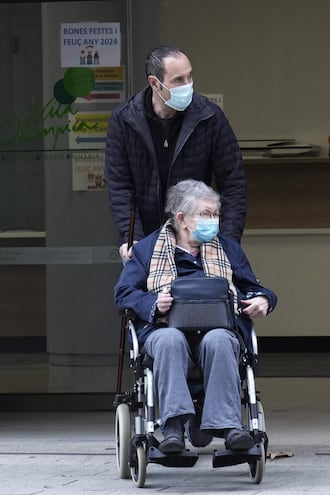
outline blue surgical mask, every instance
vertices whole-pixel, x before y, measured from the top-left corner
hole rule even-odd
[[[192,231],[192,234],[195,240],[202,243],[207,242],[213,239],[217,234],[219,230],[219,223],[218,219],[208,219],[197,219],[196,224],[195,230]]]
[[[166,105],[173,109],[177,111],[184,111],[190,104],[192,100],[193,92],[193,84],[192,82],[188,84],[171,88],[167,88],[164,84],[159,81],[162,86],[169,91],[171,96],[170,99],[166,100],[163,97],[160,93],[158,93],[161,98]]]

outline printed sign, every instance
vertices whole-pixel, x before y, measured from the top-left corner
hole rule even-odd
[[[120,66],[121,43],[120,30],[120,23],[117,22],[113,23],[86,23],[83,22],[79,23],[65,23],[61,24],[61,67],[80,67],[84,66],[93,67],[103,67]]]
[[[79,153],[74,153],[72,160],[72,191],[101,191],[105,189],[104,172],[104,168],[105,154],[101,152],[83,152]]]
[[[206,97],[221,108],[223,111],[223,98],[224,100],[223,94],[207,94],[203,93],[204,96]]]
[[[71,116],[69,120],[75,122],[70,130],[69,137],[69,149],[103,149],[105,146],[108,124],[111,112],[110,111],[90,112],[89,111],[83,112],[79,111]]]
[[[76,98],[76,103],[116,103],[125,101],[126,98],[125,93],[125,66],[120,66],[118,67],[106,67],[94,69],[91,69],[94,75],[94,84],[92,90],[81,98]]]

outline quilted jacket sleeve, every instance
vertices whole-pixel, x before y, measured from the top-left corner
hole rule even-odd
[[[127,149],[125,131],[125,125],[119,117],[120,111],[123,105],[120,105],[114,109],[111,115],[109,123],[106,145],[105,170],[105,175],[110,205],[112,212],[112,217],[119,233],[119,245],[126,241],[128,237],[129,227],[130,210],[134,207],[135,190],[134,183],[129,163],[129,158],[127,154]],[[139,240],[144,237],[138,211],[136,208],[135,215],[134,239]]]

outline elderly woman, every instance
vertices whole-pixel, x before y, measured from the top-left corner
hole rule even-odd
[[[187,421],[196,428],[196,413],[187,380],[189,369],[197,365],[203,372],[205,398],[202,412],[197,425],[203,434],[201,442],[194,445],[206,445],[215,436],[224,437],[227,449],[235,450],[250,449],[253,445],[253,440],[249,433],[242,428],[241,411],[241,395],[239,369],[240,343],[234,332],[221,328],[215,328],[198,335],[184,332],[166,325],[166,317],[173,302],[170,290],[172,281],[178,277],[224,277],[228,280],[235,299],[237,325],[245,341],[249,340],[252,324],[251,319],[266,316],[276,305],[276,295],[259,284],[240,245],[219,233],[220,199],[218,194],[202,182],[193,180],[185,180],[168,189],[166,211],[168,219],[164,226],[139,242],[134,246],[132,259],[126,263],[115,289],[115,300],[118,307],[131,309],[137,314],[137,335],[144,352],[153,358],[154,379],[160,414],[163,424],[164,438],[158,448],[165,454],[184,451],[184,426]]]

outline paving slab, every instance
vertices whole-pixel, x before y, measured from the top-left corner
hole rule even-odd
[[[140,493],[155,494],[213,494],[217,493],[241,495],[330,495],[330,378],[294,379],[264,379],[256,381],[262,393],[266,417],[266,429],[269,436],[269,452],[273,454],[274,460],[268,459],[263,480],[259,485],[252,483],[247,464],[232,467],[212,468],[212,449],[222,447],[222,440],[215,439],[211,445],[200,450],[199,460],[193,468],[168,468],[153,464],[148,464],[145,488],[137,488],[132,481],[119,479],[116,462],[113,411],[69,412],[52,411],[34,412],[0,412],[0,495],[100,495]]]

